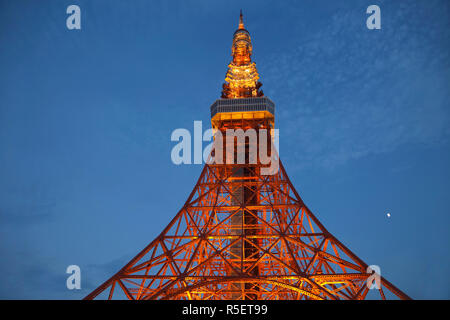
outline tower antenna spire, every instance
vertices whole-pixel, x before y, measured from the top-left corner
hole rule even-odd
[[[262,84],[259,81],[259,75],[257,71],[255,63],[251,61],[252,49],[253,51],[250,34],[244,26],[242,9],[240,9],[239,28],[235,31],[233,36],[232,53],[233,60],[228,66],[228,70],[225,78],[225,82],[222,87],[222,98],[235,99],[239,98],[260,97],[264,95],[260,88]]]
[[[239,29],[245,29],[243,21],[243,18],[242,9],[240,9],[240,13],[239,24]]]

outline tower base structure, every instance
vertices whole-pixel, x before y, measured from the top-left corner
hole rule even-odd
[[[242,299],[261,300],[280,299],[285,300],[364,299],[368,294],[370,285],[376,286],[376,276],[367,265],[331,234],[325,228],[304,203],[290,181],[281,162],[278,174],[261,176],[258,172],[261,166],[214,164],[205,165],[198,181],[185,204],[161,234],[117,273],[91,293],[85,298],[118,299],[206,299],[219,300]],[[407,295],[380,275],[377,291],[381,299],[393,297],[409,299]],[[245,167],[248,171],[245,177],[236,177],[236,169]],[[247,251],[247,255],[235,251],[239,248]],[[243,190],[250,190],[245,198]]]

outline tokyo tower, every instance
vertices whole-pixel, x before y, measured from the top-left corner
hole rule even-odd
[[[215,145],[192,192],[183,206],[159,236],[109,279],[84,298],[116,299],[249,300],[356,300],[365,299],[370,291],[374,291],[380,299],[393,298],[410,299],[407,295],[384,278],[377,274],[327,230],[304,203],[289,179],[276,151],[268,148],[270,163],[259,154],[254,158],[251,151],[254,146],[258,149],[267,144],[272,145],[274,140],[275,105],[270,99],[264,96],[255,63],[251,61],[252,44],[249,32],[245,29],[241,12],[238,29],[234,33],[232,47],[232,61],[228,66],[221,97],[211,105],[211,121],[215,134],[215,144],[230,130],[256,133],[256,139],[246,135],[244,139],[234,138],[224,153]]]

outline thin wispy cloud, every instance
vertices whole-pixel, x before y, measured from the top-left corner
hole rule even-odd
[[[58,269],[53,260],[41,255],[30,247],[20,245],[16,243],[14,247],[8,242],[2,241],[0,244],[0,251],[3,257],[8,257],[8,261],[0,264],[0,271],[2,275],[2,284],[0,287],[0,299],[56,299],[61,298],[64,293],[67,292],[66,283],[67,275],[64,268]],[[45,295],[36,295],[36,292],[45,292]]]
[[[301,168],[313,165],[331,167],[373,154],[379,154],[392,151],[405,144],[441,144],[447,142],[450,135],[450,92],[447,87],[450,82],[449,21],[443,18],[442,10],[450,11],[440,3],[408,3],[382,6],[382,30],[372,31],[367,29],[359,7],[353,10],[336,12],[322,30],[311,32],[307,38],[301,38],[292,50],[277,53],[259,63],[266,66],[263,74],[268,95],[276,97],[281,147],[289,150],[289,154]],[[424,15],[428,15],[427,26],[416,23]]]
[[[17,227],[21,227],[44,223],[52,221],[57,218],[56,208],[57,204],[56,201],[47,194],[37,189],[40,187],[36,184],[20,190],[15,189],[10,186],[10,190],[2,190],[0,200],[0,226]]]

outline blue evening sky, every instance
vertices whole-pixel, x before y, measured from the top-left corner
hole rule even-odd
[[[80,299],[113,274],[159,234],[185,202],[201,171],[202,165],[174,165],[170,159],[172,131],[177,128],[193,129],[193,120],[203,120],[205,130],[210,126],[209,105],[219,96],[230,55],[231,40],[238,23],[239,9],[243,8],[245,24],[252,36],[255,60],[265,92],[276,104],[276,127],[280,129],[280,154],[289,177],[308,206],[331,232],[367,263],[379,265],[384,276],[415,299],[450,299],[449,213],[450,203],[450,2],[446,0],[409,1],[355,0],[239,1],[93,0],[0,0],[0,275],[0,299]],[[67,290],[65,268],[73,263],[82,267],[82,290]],[[73,3],[81,6],[81,30],[66,29],[66,8]],[[380,5],[382,30],[366,29],[366,8],[372,4]]]

